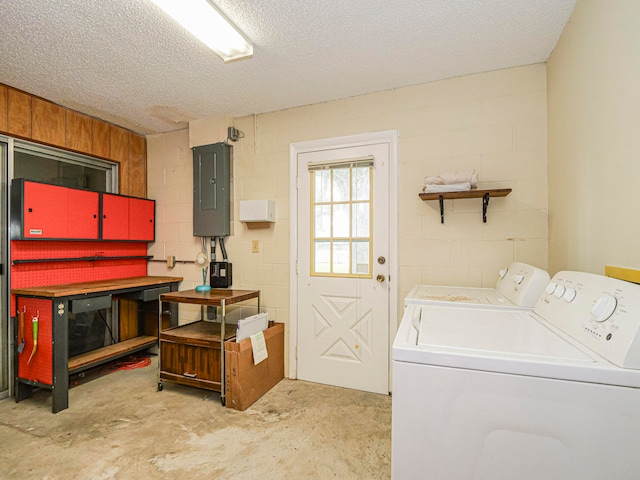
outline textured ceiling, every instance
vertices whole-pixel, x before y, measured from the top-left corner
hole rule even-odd
[[[574,0],[215,0],[254,45],[254,58],[225,65],[214,53],[172,21],[149,0],[0,0],[3,27],[0,36],[0,82],[145,134],[184,129],[189,121],[221,114],[241,116],[272,111],[457,76],[546,61],[572,11]]]

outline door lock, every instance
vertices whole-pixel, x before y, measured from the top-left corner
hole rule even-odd
[[[383,283],[385,280],[385,275],[381,274],[378,274],[376,278],[376,279],[379,283]]]
[[[381,265],[385,264],[386,260],[384,256],[379,256],[377,260],[380,265]]]

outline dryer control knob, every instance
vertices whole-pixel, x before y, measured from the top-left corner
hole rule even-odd
[[[556,298],[562,298],[565,292],[565,286],[558,284],[553,294]]]
[[[503,279],[505,276],[508,270],[507,268],[502,268],[504,269],[500,269],[499,274],[500,279]]]
[[[591,310],[591,314],[594,320],[598,322],[603,322],[609,318],[614,312],[616,308],[617,304],[616,298],[610,295],[605,294],[598,299]]]
[[[550,295],[554,292],[557,286],[557,284],[553,282],[550,282],[545,289],[545,292]]]
[[[571,303],[575,298],[577,293],[575,289],[573,288],[567,288],[563,297],[566,302]]]
[[[524,276],[522,275],[513,275],[512,279],[514,283],[519,284],[520,284],[523,282],[524,278]]]

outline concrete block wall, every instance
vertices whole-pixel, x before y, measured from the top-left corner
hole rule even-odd
[[[233,125],[244,133],[244,137],[234,144],[234,235],[228,239],[227,249],[234,266],[234,287],[261,289],[263,304],[271,319],[289,324],[290,252],[290,193],[289,148],[291,143],[385,130],[397,130],[399,135],[398,259],[399,271],[398,313],[402,308],[402,299],[413,285],[420,283],[472,286],[493,286],[500,268],[517,259],[547,269],[547,153],[546,66],[538,64],[440,81],[281,111],[233,119]],[[149,196],[156,199],[164,217],[158,219],[157,242],[150,248],[154,256],[176,255],[195,256],[200,243],[191,237],[191,156],[187,131],[148,137]],[[445,200],[445,223],[441,225],[438,201],[423,202],[418,196],[425,176],[474,169],[479,173],[479,188],[513,188],[508,197],[490,199],[487,224],[482,222],[482,199]],[[269,229],[251,230],[238,221],[238,201],[268,198],[276,201],[276,222]],[[201,281],[189,265],[177,266],[194,286]],[[149,273],[168,274],[163,264],[156,264]],[[211,119],[210,131],[221,131],[218,117]],[[259,253],[252,253],[253,240],[258,240]],[[199,131],[208,124],[205,118],[197,122]]]

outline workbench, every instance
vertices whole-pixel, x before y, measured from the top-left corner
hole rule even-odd
[[[182,384],[220,392],[221,403],[225,406],[225,364],[224,341],[234,337],[236,332],[236,325],[226,325],[226,306],[256,299],[258,313],[260,309],[260,290],[212,289],[208,291],[191,290],[159,294],[159,342],[160,346],[158,387],[159,391],[163,389],[163,379]],[[163,309],[163,302],[199,305],[204,308],[209,307],[221,308],[220,323],[205,321],[202,317],[199,321],[163,330],[161,324],[161,313]]]
[[[69,358],[69,314],[110,308],[113,299],[124,298],[145,302],[156,301],[162,293],[176,292],[182,277],[146,276],[38,287],[14,289],[10,292],[16,296],[16,310],[24,313],[25,318],[23,328],[25,343],[22,353],[16,352],[16,403],[31,396],[33,387],[46,388],[52,390],[52,412],[56,413],[68,407],[69,374],[79,372],[119,357],[157,345],[157,336],[144,334]],[[30,362],[29,357],[34,350],[32,323],[34,317],[38,318],[36,353]],[[177,307],[168,312],[170,326],[177,326]],[[19,345],[18,332],[20,328],[16,328],[15,345]]]

